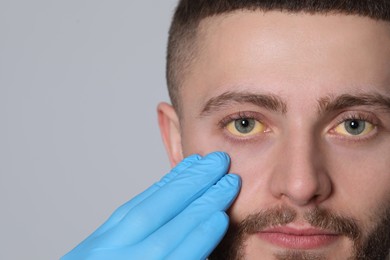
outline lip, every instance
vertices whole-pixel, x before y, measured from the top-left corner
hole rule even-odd
[[[263,240],[274,245],[285,248],[290,249],[318,249],[332,244],[335,240],[339,239],[340,235],[323,229],[311,228],[311,227],[302,229],[291,227],[284,226],[282,227],[275,227],[263,230],[257,233],[258,237]]]

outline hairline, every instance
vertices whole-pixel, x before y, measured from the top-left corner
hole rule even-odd
[[[339,10],[324,10],[312,11],[303,9],[301,10],[275,9],[267,9],[259,7],[255,8],[245,7],[242,8],[226,11],[214,14],[213,13],[204,16],[200,16],[199,19],[195,19],[186,25],[187,29],[185,33],[176,47],[180,50],[185,49],[188,53],[184,54],[184,53],[179,54],[175,53],[172,55],[170,48],[171,40],[169,40],[168,50],[166,75],[170,98],[173,106],[180,119],[182,112],[182,101],[181,91],[191,67],[195,61],[202,46],[202,37],[205,37],[207,32],[207,23],[213,20],[217,17],[225,17],[237,13],[261,13],[265,14],[271,12],[278,12],[284,14],[315,15],[320,15],[324,16],[335,15],[350,16],[365,17],[377,21],[384,21],[390,24],[390,20],[386,19],[375,18],[371,15],[366,15],[358,13],[348,13],[347,11]],[[174,59],[169,60],[169,56],[174,56]],[[170,33],[171,35],[172,27]]]

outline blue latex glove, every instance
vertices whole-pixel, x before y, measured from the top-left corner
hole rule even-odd
[[[207,258],[223,237],[228,227],[228,217],[224,211],[229,207],[237,195],[240,187],[240,178],[233,174],[226,174],[229,168],[230,160],[226,153],[216,152],[203,157],[196,155],[188,157],[158,182],[116,210],[107,221],[85,240],[60,260],[97,260],[110,259],[114,260],[145,259],[149,260],[156,259],[178,259],[195,260]]]

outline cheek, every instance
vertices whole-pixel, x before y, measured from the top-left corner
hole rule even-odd
[[[374,212],[379,205],[389,200],[390,196],[390,152],[389,154],[390,147],[385,143],[376,147],[357,149],[344,148],[338,149],[334,148],[328,157],[328,164],[327,169],[333,184],[333,190],[336,197],[337,194],[338,202],[346,207],[356,216],[361,216],[368,215],[363,212]]]
[[[209,136],[198,135],[195,130],[191,138],[183,139],[183,149],[186,156],[195,153],[204,155],[214,151],[222,151],[228,153],[231,159],[230,173],[238,174],[241,178],[242,182],[242,187],[238,197],[231,208],[229,214],[233,220],[241,219],[249,214],[265,207],[271,207],[274,205],[269,205],[272,201],[269,196],[268,184],[271,176],[271,170],[277,162],[277,157],[273,147],[272,140],[265,140],[255,141],[251,143],[245,143],[241,142],[233,143],[217,135],[207,135]]]
[[[231,172],[240,175],[242,181],[242,185],[240,193],[234,204],[232,206],[229,213],[233,220],[237,220],[242,219],[248,215],[256,212],[260,209],[272,207],[272,205],[268,205],[272,200],[269,195],[269,185],[272,172],[271,171],[274,160],[264,149],[257,150],[251,149],[240,149],[236,150],[232,150],[230,153],[232,159]]]

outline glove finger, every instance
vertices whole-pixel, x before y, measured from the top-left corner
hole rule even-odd
[[[196,161],[181,174],[166,184],[136,206],[111,230],[105,234],[111,237],[113,244],[120,246],[138,243],[165,224],[177,215],[191,203],[199,197],[221,178],[228,170],[230,159],[225,153],[215,152],[204,157],[200,160]]]
[[[225,211],[231,204],[237,195],[240,187],[240,179],[238,175],[228,174],[221,179],[218,183],[210,188],[205,194],[190,205],[179,215],[158,230],[152,234],[141,243],[142,247],[147,248],[151,254],[164,256],[179,246],[186,237],[197,228],[198,225],[206,220],[217,211]],[[184,250],[191,251],[191,246]],[[209,236],[204,236],[203,239],[207,240]]]
[[[168,260],[182,260],[180,259],[193,260],[206,259],[220,242],[228,229],[229,219],[225,212],[217,211],[208,219],[203,222],[187,236],[179,246],[170,254],[165,258]]]
[[[132,199],[124,204],[114,211],[114,212],[105,223],[100,226],[94,233],[90,235],[87,239],[93,239],[98,236],[110,229],[123,219],[124,216],[133,208],[144,200],[149,197],[155,192],[162,187],[171,181],[179,174],[183,172],[195,162],[201,159],[201,155],[191,155],[183,160],[159,181],[154,184],[144,191],[136,196]]]

